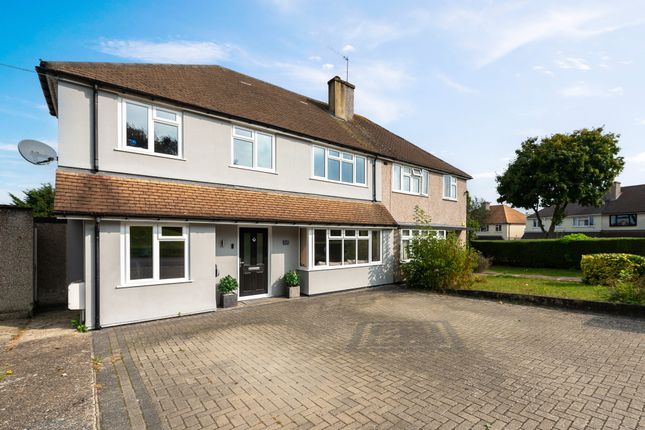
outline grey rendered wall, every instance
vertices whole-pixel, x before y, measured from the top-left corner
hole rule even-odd
[[[100,319],[102,327],[214,310],[216,306],[215,285],[215,229],[214,225],[194,224],[189,225],[190,254],[189,261],[191,282],[133,287],[120,287],[121,253],[120,222],[102,222],[100,238]],[[87,247],[93,236],[93,225],[89,221],[86,225],[86,262],[86,273],[91,273],[91,247]],[[91,301],[92,279],[89,275],[86,279],[86,299],[91,310]],[[93,323],[93,317],[88,314],[88,324]]]
[[[383,232],[383,264],[359,267],[351,267],[339,269],[329,269],[305,271],[301,270],[299,272],[303,280],[302,291],[303,294],[312,295],[364,287],[382,285],[394,282],[395,267],[394,262],[394,255],[392,246],[393,242],[393,230],[388,230]]]
[[[37,251],[36,255],[37,267],[37,280],[36,289],[38,306],[54,306],[67,304],[67,223],[63,220],[49,220],[35,219],[34,224],[36,229]]]
[[[216,262],[219,273],[217,280],[218,283],[224,276],[230,275],[237,280],[238,275],[238,247],[237,225],[216,225]]]
[[[271,256],[271,261],[270,268],[271,274],[270,278],[271,290],[271,295],[276,296],[285,295],[286,291],[281,277],[288,271],[298,269],[299,235],[299,229],[295,227],[272,227]]]
[[[119,150],[119,105],[117,95],[101,92],[99,98],[99,168],[103,171],[223,184],[231,184],[251,187],[372,200],[372,163],[368,160],[367,180],[370,187],[355,186],[311,179],[312,167],[312,143],[276,133],[276,173],[269,173],[231,167],[231,123],[193,113],[183,113],[183,160],[159,157]],[[92,93],[91,89],[61,81],[58,86],[59,108],[59,166],[90,169],[92,160],[91,151],[91,123]],[[381,160],[376,164],[377,176],[377,199],[381,200]]]
[[[0,318],[7,317],[23,317],[31,313],[33,308],[33,219],[31,210],[26,210],[5,206],[0,206],[0,314]]]

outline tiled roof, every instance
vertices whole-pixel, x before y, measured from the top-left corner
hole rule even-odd
[[[583,206],[576,203],[569,204],[565,211],[565,216],[576,216],[581,215],[604,214],[631,213],[645,212],[645,184],[629,186],[621,187],[621,192],[617,199],[607,201],[602,207],[588,206]],[[548,207],[539,211],[540,217],[551,217],[553,214],[553,207]],[[528,218],[535,218],[535,214],[531,214]]]
[[[173,218],[288,223],[350,225],[381,226],[395,226],[396,222],[383,204],[370,202],[247,190],[158,180],[136,179],[129,177],[75,172],[58,170],[56,174],[55,213],[66,215],[116,216]]]
[[[488,224],[525,224],[526,220],[526,215],[512,208],[505,205],[491,205],[488,216],[486,222]]]
[[[211,65],[135,64],[125,63],[57,62],[41,61],[38,70],[41,74],[41,82],[51,113],[55,114],[54,104],[55,94],[51,94],[45,75],[69,77],[99,84],[104,87],[146,95],[183,106],[242,120],[357,150],[425,167],[435,171],[443,172],[470,179],[468,174],[358,114],[348,121],[337,118],[329,112],[327,104],[219,66]]]

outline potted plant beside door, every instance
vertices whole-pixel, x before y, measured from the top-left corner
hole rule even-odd
[[[236,306],[237,302],[237,296],[236,291],[238,288],[238,284],[236,279],[229,275],[222,278],[218,286],[218,292],[221,298],[220,300],[222,308],[228,308]]]
[[[288,298],[295,298],[300,297],[300,278],[296,271],[292,270],[284,274],[283,280],[286,285],[288,289]]]

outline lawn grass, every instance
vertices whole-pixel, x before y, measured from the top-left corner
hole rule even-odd
[[[594,286],[576,282],[569,282],[538,279],[520,278],[500,275],[496,276],[491,276],[479,275],[477,281],[468,289],[542,296],[583,300],[598,301],[608,301],[609,293],[609,288],[604,286]]]
[[[581,271],[577,269],[568,269],[546,268],[517,267],[509,266],[496,266],[489,267],[489,271],[507,274],[519,274],[542,275],[561,277],[582,277]]]

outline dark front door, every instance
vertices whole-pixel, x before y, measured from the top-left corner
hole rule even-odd
[[[261,228],[241,228],[239,241],[240,263],[240,296],[242,297],[268,293],[268,275],[267,270],[268,248],[268,230]]]

